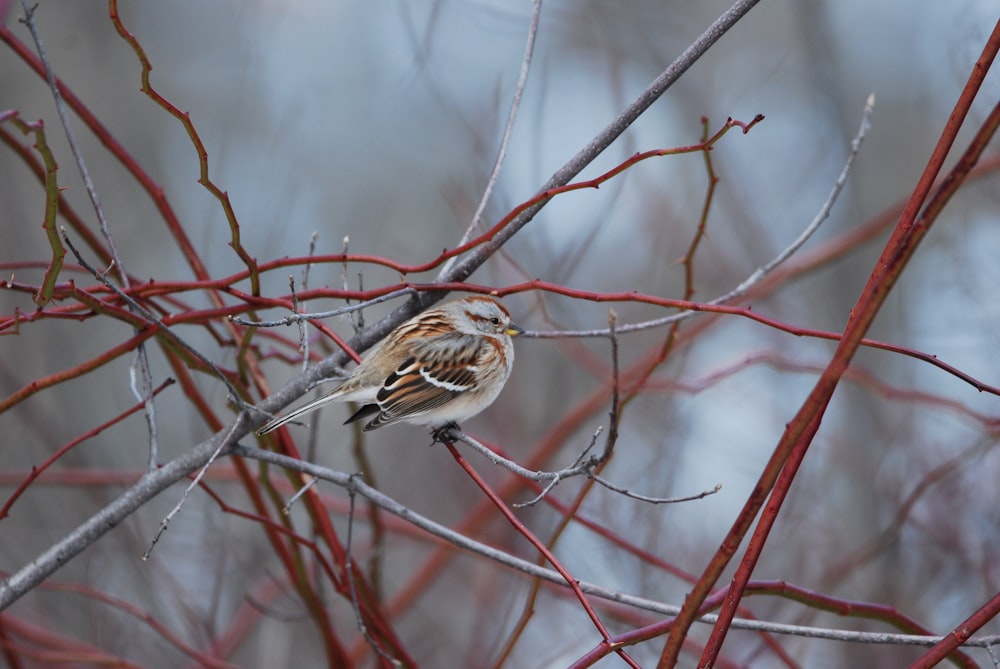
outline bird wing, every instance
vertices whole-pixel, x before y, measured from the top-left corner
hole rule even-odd
[[[471,337],[450,337],[448,341],[438,338],[435,346],[422,346],[386,378],[375,399],[381,412],[365,429],[372,429],[404,419],[421,415],[439,407],[475,387],[478,370],[476,365],[481,342]]]

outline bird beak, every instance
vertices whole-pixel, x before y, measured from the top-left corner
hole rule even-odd
[[[505,331],[506,334],[512,337],[523,334],[525,330],[516,324],[512,322],[508,326]]]

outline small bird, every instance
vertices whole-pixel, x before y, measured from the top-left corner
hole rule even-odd
[[[267,423],[257,434],[264,435],[303,415],[335,401],[362,402],[361,408],[346,420],[345,424],[375,415],[362,429],[367,431],[401,421],[438,427],[467,419],[479,413],[496,399],[512,370],[514,352],[511,338],[523,333],[523,329],[511,321],[508,311],[497,300],[482,296],[470,296],[422,313],[400,325],[376,345],[358,367],[336,388],[325,395]]]

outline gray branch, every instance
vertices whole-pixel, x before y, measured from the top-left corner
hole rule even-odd
[[[292,402],[318,383],[333,376],[348,361],[345,353],[338,353],[308,369],[257,405],[259,413],[235,426],[230,425],[186,454],[149,473],[114,501],[0,584],[0,612],[89,546],[158,493],[206,464],[219,449],[225,435],[231,434],[232,443],[247,435],[267,418]],[[541,187],[540,193],[566,184],[590,163],[637,119],[724,34],[738,22],[760,0],[739,0],[720,17],[599,134]],[[548,200],[543,200],[522,212],[489,241],[471,251],[440,279],[444,283],[464,281],[541,210]],[[354,337],[349,344],[357,351],[366,350],[405,320],[444,298],[445,292],[429,292],[416,296]],[[227,454],[227,445],[220,452]]]

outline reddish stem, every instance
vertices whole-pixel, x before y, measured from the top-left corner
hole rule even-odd
[[[929,193],[970,107],[1000,46],[1000,26],[998,22],[970,76],[920,179],[856,304],[834,356],[810,395],[788,427],[732,528],[685,603],[669,635],[658,665],[659,669],[669,669],[675,666],[685,637],[701,603],[717,581],[767,499],[767,505],[736,573],[727,598],[699,663],[700,667],[711,667],[720,651],[736,609],[797,470],[813,439],[834,391],[889,293],[944,204],[959,187],[992,136],[1000,119],[1000,105],[994,108],[964,156],[955,167],[921,217],[917,215]]]
[[[501,512],[510,524],[536,548],[565,580],[567,584],[573,591],[590,619],[601,634],[603,640],[601,646],[607,645],[609,651],[613,650],[621,656],[630,666],[639,667],[622,650],[609,644],[610,634],[596,614],[580,588],[577,580],[573,578],[551,551],[521,522],[499,496],[469,464],[451,441],[443,442],[455,460],[485,494],[496,508]]]

